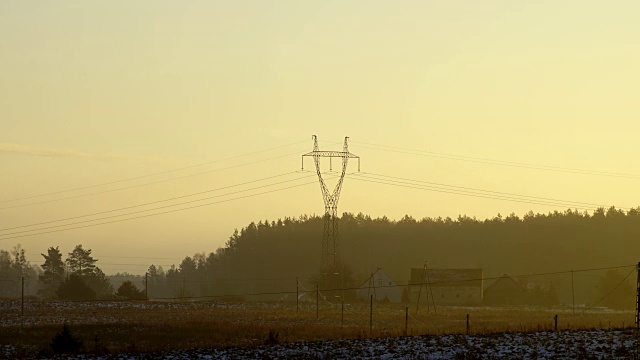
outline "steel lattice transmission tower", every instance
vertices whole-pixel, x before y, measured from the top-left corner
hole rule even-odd
[[[321,283],[325,283],[331,266],[335,272],[338,268],[340,259],[340,254],[337,207],[343,182],[346,172],[348,162],[350,158],[358,159],[358,171],[360,171],[360,158],[348,151],[348,137],[345,137],[343,151],[320,151],[318,144],[317,137],[313,134],[314,147],[313,151],[302,155],[302,170],[304,170],[304,157],[312,157],[314,161],[322,193],[325,207],[323,237],[322,240],[321,265],[320,273]],[[329,158],[330,162],[330,171],[332,171],[331,158],[340,158],[342,163],[342,168],[336,185],[332,193],[328,188],[322,176],[320,161],[324,157]]]

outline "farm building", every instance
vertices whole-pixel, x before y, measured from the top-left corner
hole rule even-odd
[[[403,289],[394,282],[382,269],[378,268],[376,272],[372,273],[368,279],[361,285],[357,291],[357,299],[368,300],[372,294],[375,300],[380,301],[400,302],[402,298],[402,293]]]
[[[436,305],[478,305],[482,303],[483,297],[483,274],[482,269],[432,269],[412,268],[411,271],[409,300],[413,303],[417,302],[420,293],[421,302],[427,300],[428,295],[430,300],[433,293],[433,300]],[[423,284],[430,283],[431,290]],[[426,295],[427,290],[430,294]]]
[[[518,305],[525,304],[526,300],[526,289],[515,281],[514,279],[505,274],[504,274],[484,290],[484,304],[489,305]]]

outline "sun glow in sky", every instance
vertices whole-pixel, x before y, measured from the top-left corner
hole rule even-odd
[[[299,170],[301,154],[312,150],[311,134],[318,135],[321,149],[340,150],[344,136],[351,136],[350,151],[362,157],[362,171],[452,185],[628,208],[640,205],[640,178],[577,174],[378,150],[366,143],[471,157],[640,176],[638,144],[640,77],[640,3],[636,1],[404,1],[333,1],[138,1],[2,1],[0,10],[0,200],[9,200],[127,179],[218,160],[293,143],[297,144],[261,153],[121,183],[0,204],[1,229],[118,209],[256,180]],[[124,248],[131,257],[152,257],[157,264],[177,263],[184,256],[221,247],[234,230],[254,221],[323,213],[324,207],[317,183],[290,189],[153,217],[1,241],[5,250],[20,242],[35,263],[48,246],[59,246],[65,254],[80,242],[104,263],[148,264],[150,260],[118,259]],[[566,206],[530,204],[428,191],[357,181],[348,174],[338,210],[399,219],[407,213],[415,218],[466,215],[484,218],[502,214],[566,210]],[[312,173],[298,173],[248,185],[256,187],[306,175],[307,179],[278,186],[316,181]],[[104,265],[105,272],[144,272],[145,266]],[[241,193],[210,200],[215,201],[247,195]]]

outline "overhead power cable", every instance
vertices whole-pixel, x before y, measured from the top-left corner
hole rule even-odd
[[[66,231],[102,225],[115,223],[150,217],[165,214],[177,212],[207,206],[243,199],[257,196],[290,189],[307,185],[318,184],[315,180],[314,182],[308,182],[277,189],[262,192],[218,201],[214,202],[196,205],[184,208],[170,210],[127,218],[102,222],[98,223],[72,227],[68,228],[53,230],[21,235],[0,238],[0,240],[6,240],[33,236]],[[71,226],[75,224],[66,224],[66,226]]]
[[[587,272],[620,269],[632,267],[630,273],[611,291],[600,300],[601,301],[608,296],[626,281],[633,272],[637,269],[637,264],[631,265],[622,265],[616,266],[559,271],[552,272],[523,274],[512,276],[512,278],[521,278],[541,276],[560,275],[581,272]],[[306,293],[314,293],[318,290],[308,290],[303,288],[301,291],[283,291],[275,292],[253,293],[228,294],[220,295],[209,295],[182,297],[160,297],[154,298],[151,300],[165,300],[219,298],[238,296],[282,295]],[[376,289],[428,285],[438,285],[493,280],[501,279],[504,276],[498,276],[494,277],[484,277],[468,279],[449,280],[415,283],[387,285],[379,285],[375,286]],[[125,300],[114,299],[112,300],[72,300],[66,302],[121,302]],[[356,290],[361,289],[358,287],[323,289],[321,290],[325,292],[332,291],[341,291]],[[20,276],[3,276],[6,278],[19,280]],[[228,279],[237,281],[260,280],[258,279]],[[178,281],[188,279],[177,276]],[[264,279],[267,280],[288,280],[286,279]],[[117,277],[112,274],[107,277]],[[200,282],[198,281],[188,281],[191,282]],[[131,275],[134,276],[142,276],[140,275]]]
[[[287,147],[308,142],[305,140],[261,150],[243,154],[226,158],[193,165],[173,169],[140,176],[118,180],[103,183],[80,187],[64,190],[34,195],[18,198],[4,200],[0,200],[0,203],[10,202],[35,198],[82,190],[119,183],[165,174],[179,171],[203,166],[248,156]]]
[[[607,207],[608,205],[594,203],[566,200],[561,199],[535,196],[489,190],[467,187],[438,183],[414,179],[371,173],[362,173],[360,176],[370,179],[396,182],[400,184],[413,185],[419,184],[426,189],[443,190],[448,190],[462,192],[459,194],[478,194],[490,196],[494,196],[498,199],[521,199],[538,203],[551,204],[549,205],[576,206],[592,209]]]
[[[227,189],[240,186],[254,183],[271,179],[297,173],[295,172],[290,172],[281,174],[236,184],[189,194],[170,198],[146,203],[125,207],[93,213],[48,221],[0,229],[0,232],[16,229],[41,225],[64,221],[73,220],[81,218],[99,215],[140,207],[146,206],[169,201],[180,199],[203,194]]]
[[[208,295],[187,297],[171,298],[152,298],[155,300],[168,300],[206,298],[220,298],[236,296],[249,296],[272,295],[282,295],[304,293],[314,293],[318,290],[304,290],[300,291],[283,291],[277,292],[255,293],[216,295]],[[375,286],[376,289],[385,288],[406,287],[423,285],[450,284],[467,282],[471,282],[491,280],[497,280],[503,277],[499,276],[497,277],[486,277],[470,279],[454,280],[437,281],[412,284],[406,284],[384,285]],[[573,272],[583,272],[598,271],[634,267],[637,265],[629,265],[573,270]],[[528,277],[553,275],[568,274],[572,272],[571,270],[567,271],[561,271],[542,273],[533,273],[514,276],[514,278],[521,277]],[[357,290],[361,288],[357,287],[348,287],[346,288],[321,289],[325,292],[334,291],[342,291]]]
[[[467,190],[501,195],[512,196],[542,200],[556,201],[566,203],[571,203],[583,205],[588,205],[601,207],[605,205],[603,205],[594,203],[571,201],[562,200],[554,198],[550,198],[526,195],[514,193],[502,192],[482,189],[467,187],[451,185],[407,178],[392,176],[381,174],[371,173],[367,172],[362,174],[392,179],[424,184],[432,185],[445,188],[451,188]]]
[[[596,306],[603,301],[608,297],[616,290],[627,281],[627,280],[634,272],[638,270],[637,266],[632,269],[631,270],[619,283],[600,299],[590,306],[584,309],[583,312],[587,310]]]
[[[522,203],[537,205],[565,207],[565,206],[572,207],[572,205],[563,204],[548,202],[536,201],[516,198],[508,197],[492,196],[485,194],[458,191],[452,190],[434,189],[419,185],[408,185],[404,183],[396,181],[392,181],[374,180],[358,176],[351,178],[360,181],[388,185],[405,188],[415,189],[434,192],[467,196],[479,198],[508,201]],[[596,208],[588,208],[592,210]]]
[[[300,154],[296,152],[274,157],[260,160],[212,170],[178,177],[150,182],[142,184],[133,185],[114,189],[107,190],[85,194],[61,198],[48,200],[26,204],[16,205],[0,208],[1,210],[24,207],[60,201],[85,197],[102,194],[125,190],[135,188],[151,185],[168,182],[191,177],[208,174],[254,164],[262,162]]]
[[[174,260],[177,258],[173,257],[140,257],[122,256],[100,256],[101,260],[102,258],[117,259],[138,259],[157,260]]]
[[[51,229],[58,228],[103,220],[132,215],[178,206],[212,199],[246,192],[282,184],[307,178],[314,175],[308,175],[265,185],[258,186],[251,188],[218,195],[173,204],[156,207],[149,209],[135,211],[122,214],[119,214],[81,221],[65,224],[49,226],[36,229],[16,231],[14,232],[2,234],[0,236],[7,236]]]
[[[366,148],[375,150],[423,156],[453,160],[504,166],[549,171],[563,172],[568,173],[624,178],[635,179],[640,179],[640,175],[592,170],[564,167],[509,161],[452,154],[434,152],[384,145],[362,142],[351,140],[351,143],[358,144],[358,147]]]
[[[595,210],[601,207],[607,207],[602,205],[592,206],[587,203],[554,199],[545,200],[545,198],[522,195],[507,195],[507,193],[501,193],[482,190],[463,190],[459,189],[425,185],[415,183],[415,180],[409,180],[414,182],[412,182],[389,179],[382,179],[375,177],[371,177],[364,174],[350,178],[360,181],[394,186],[434,192],[451,194],[490,199],[508,201],[528,204],[565,207],[578,207],[584,209]]]
[[[148,267],[152,264],[145,264],[125,263],[106,263],[96,262],[95,265],[96,267],[109,266],[139,266]],[[157,266],[169,266],[174,265],[176,264],[154,264]]]

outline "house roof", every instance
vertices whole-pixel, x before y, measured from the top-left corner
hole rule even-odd
[[[384,286],[397,286],[397,284],[380,268],[378,268],[375,272],[370,275],[362,284],[359,288],[368,288],[369,286],[370,279],[372,278],[375,280],[381,278],[384,280]],[[371,285],[374,287],[376,286],[375,282]],[[388,284],[391,283],[390,285]]]
[[[514,289],[520,290],[524,292],[526,289],[512,278],[506,274],[503,274],[500,278],[496,279],[492,284],[488,286],[485,290],[490,292],[494,290],[498,290],[499,287],[508,287]]]

